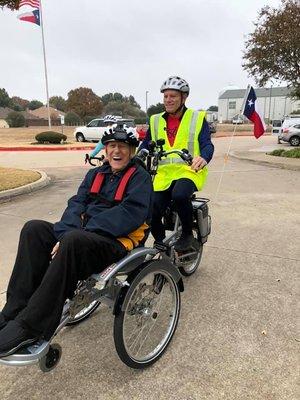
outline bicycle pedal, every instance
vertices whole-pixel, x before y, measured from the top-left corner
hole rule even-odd
[[[163,243],[159,242],[155,242],[157,243],[154,243],[154,247],[160,251],[165,252],[167,252],[168,248],[168,246]]]

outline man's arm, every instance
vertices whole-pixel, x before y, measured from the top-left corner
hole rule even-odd
[[[204,118],[201,130],[199,133],[198,137],[199,147],[202,159],[203,157],[208,164],[211,160],[213,156],[214,150],[214,146],[212,142],[211,141],[211,135],[210,131],[209,126],[205,118]]]
[[[150,211],[152,194],[152,184],[150,176],[146,171],[137,170],[130,180],[126,191],[126,195],[122,202],[118,205],[103,211],[99,214],[94,216],[89,219],[84,229],[92,232],[96,232],[108,236],[116,237],[114,238],[125,236],[139,227],[146,221]]]

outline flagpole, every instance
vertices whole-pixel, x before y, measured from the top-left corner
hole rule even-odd
[[[42,5],[42,1],[40,0],[40,16],[41,24],[42,40],[43,50],[44,66],[45,78],[46,86],[47,104],[48,118],[48,122],[49,128],[51,131],[51,120],[50,115],[49,96],[48,81],[47,70],[46,55],[45,44],[44,35],[43,20]]]
[[[236,132],[237,124],[235,124],[235,125],[228,148],[226,155],[224,157],[224,161],[223,166],[217,188],[215,197],[215,201],[217,201],[218,196],[221,184],[225,170],[225,167],[228,160],[231,147],[235,133]],[[246,101],[247,98],[251,87],[249,84],[246,89],[244,97],[241,108],[240,109],[240,114],[238,115],[243,115],[244,110]]]

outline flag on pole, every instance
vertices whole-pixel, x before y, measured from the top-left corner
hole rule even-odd
[[[39,8],[40,6],[40,1],[38,0],[21,0],[19,4],[19,8],[26,5],[31,6],[33,8]]]
[[[23,21],[30,22],[36,24],[40,26],[40,13],[38,9],[36,10],[34,10],[31,12],[24,13],[17,16],[17,18]]]
[[[266,130],[266,126],[265,125],[264,120],[258,109],[257,104],[257,98],[254,90],[252,86],[248,89],[248,95],[246,91],[246,99],[244,103],[244,108],[242,112],[242,114],[246,116],[254,125],[254,135],[257,139],[261,136],[263,135]]]

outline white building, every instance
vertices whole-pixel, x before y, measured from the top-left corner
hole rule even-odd
[[[255,94],[256,92],[258,106],[266,122],[270,121],[283,119],[284,115],[288,115],[292,112],[300,109],[300,100],[295,100],[290,97],[291,90],[286,87],[273,87],[269,88],[261,88],[255,89]],[[219,122],[230,122],[234,116],[240,113],[246,89],[226,89],[220,93],[218,101],[218,118]]]

